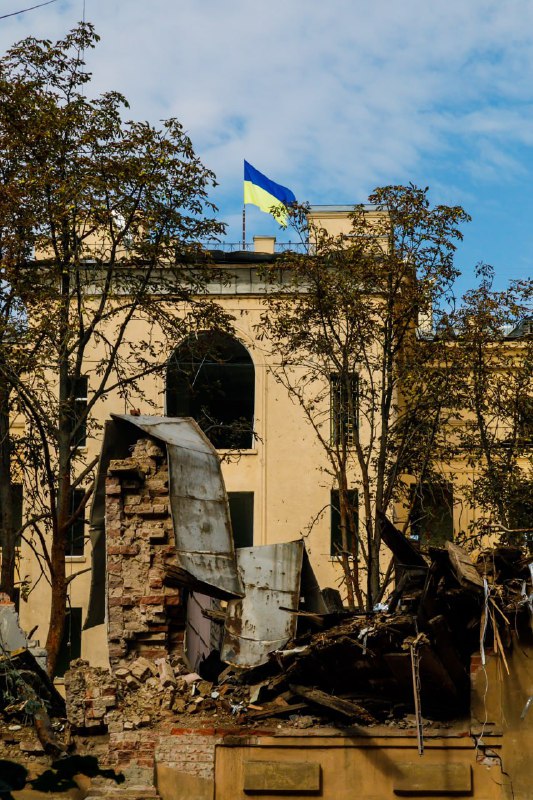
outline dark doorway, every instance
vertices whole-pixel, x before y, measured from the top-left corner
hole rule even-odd
[[[255,378],[253,363],[245,347],[230,335],[219,331],[213,331],[192,335],[176,348],[170,360],[167,375],[166,407],[168,416],[189,416],[194,418],[217,449],[250,449],[253,445],[254,400]]]

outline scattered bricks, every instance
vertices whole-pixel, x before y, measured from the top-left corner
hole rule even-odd
[[[19,745],[20,751],[27,754],[36,755],[40,755],[44,754],[44,749],[40,742],[36,740],[22,740]]]
[[[130,669],[130,673],[136,678],[140,681],[144,681],[151,674],[156,674],[156,669],[154,665],[150,663],[147,659],[143,658],[138,658],[131,664]]]
[[[65,685],[67,718],[73,729],[77,730],[98,727],[104,724],[104,717],[108,711],[116,706],[117,685],[112,675],[106,669],[90,667],[86,661],[79,659],[72,662],[69,669],[65,675]]]
[[[161,686],[164,687],[173,687],[176,685],[176,681],[173,669],[172,667],[167,659],[158,659],[155,663],[158,668]]]
[[[213,689],[213,685],[211,682],[204,680],[197,682],[196,687],[197,691],[203,696],[201,697],[206,697],[210,696]]]
[[[115,672],[115,676],[120,679],[124,679],[130,674],[128,669],[124,668],[118,668]]]

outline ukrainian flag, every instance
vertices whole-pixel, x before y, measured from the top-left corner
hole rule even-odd
[[[287,188],[270,180],[245,160],[244,165],[244,202],[256,205],[264,212],[271,213],[280,224],[287,226],[287,206],[296,202],[295,194]]]

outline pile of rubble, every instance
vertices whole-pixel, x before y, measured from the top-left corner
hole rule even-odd
[[[269,719],[302,727],[321,723],[414,726],[424,717],[426,726],[432,720],[439,724],[468,715],[470,688],[470,656],[475,652],[491,649],[500,655],[505,670],[512,629],[531,634],[532,606],[532,564],[522,548],[501,546],[481,553],[475,565],[465,551],[450,542],[445,548],[430,548],[429,554],[422,554],[389,523],[384,522],[384,538],[396,558],[398,576],[396,588],[380,611],[350,613],[340,609],[323,614],[299,612],[297,634],[286,646],[271,653],[268,663],[247,670],[221,661],[217,651],[194,674],[179,656],[155,659],[137,658],[115,670],[114,676],[90,669],[85,662],[75,662],[66,678],[69,720],[79,729],[109,724],[116,731],[157,725],[159,721],[182,717],[222,722],[230,719],[242,726]],[[214,616],[222,626],[224,612]]]

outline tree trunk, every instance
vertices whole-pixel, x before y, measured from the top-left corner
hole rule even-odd
[[[14,501],[12,483],[11,454],[9,396],[9,388],[3,383],[0,387],[0,536],[1,558],[0,590],[8,595],[10,599],[14,599],[16,543],[13,514]]]
[[[52,542],[51,553],[52,593],[48,635],[46,645],[48,660],[48,674],[53,677],[62,640],[65,624],[68,585],[66,579],[65,559],[68,528],[67,523],[71,515],[72,480],[71,476],[72,436],[72,426],[73,384],[69,379],[69,361],[68,356],[70,293],[70,279],[69,264],[62,269],[62,304],[59,337],[62,347],[59,355],[58,372],[59,379],[58,430],[58,485],[49,487],[49,492],[57,492],[56,515],[52,522]]]
[[[67,600],[67,586],[65,564],[65,553],[64,538],[61,542],[60,537],[55,537],[57,541],[53,542],[51,555],[52,565],[52,589],[48,636],[46,642],[48,675],[54,677],[58,657],[64,632]]]

